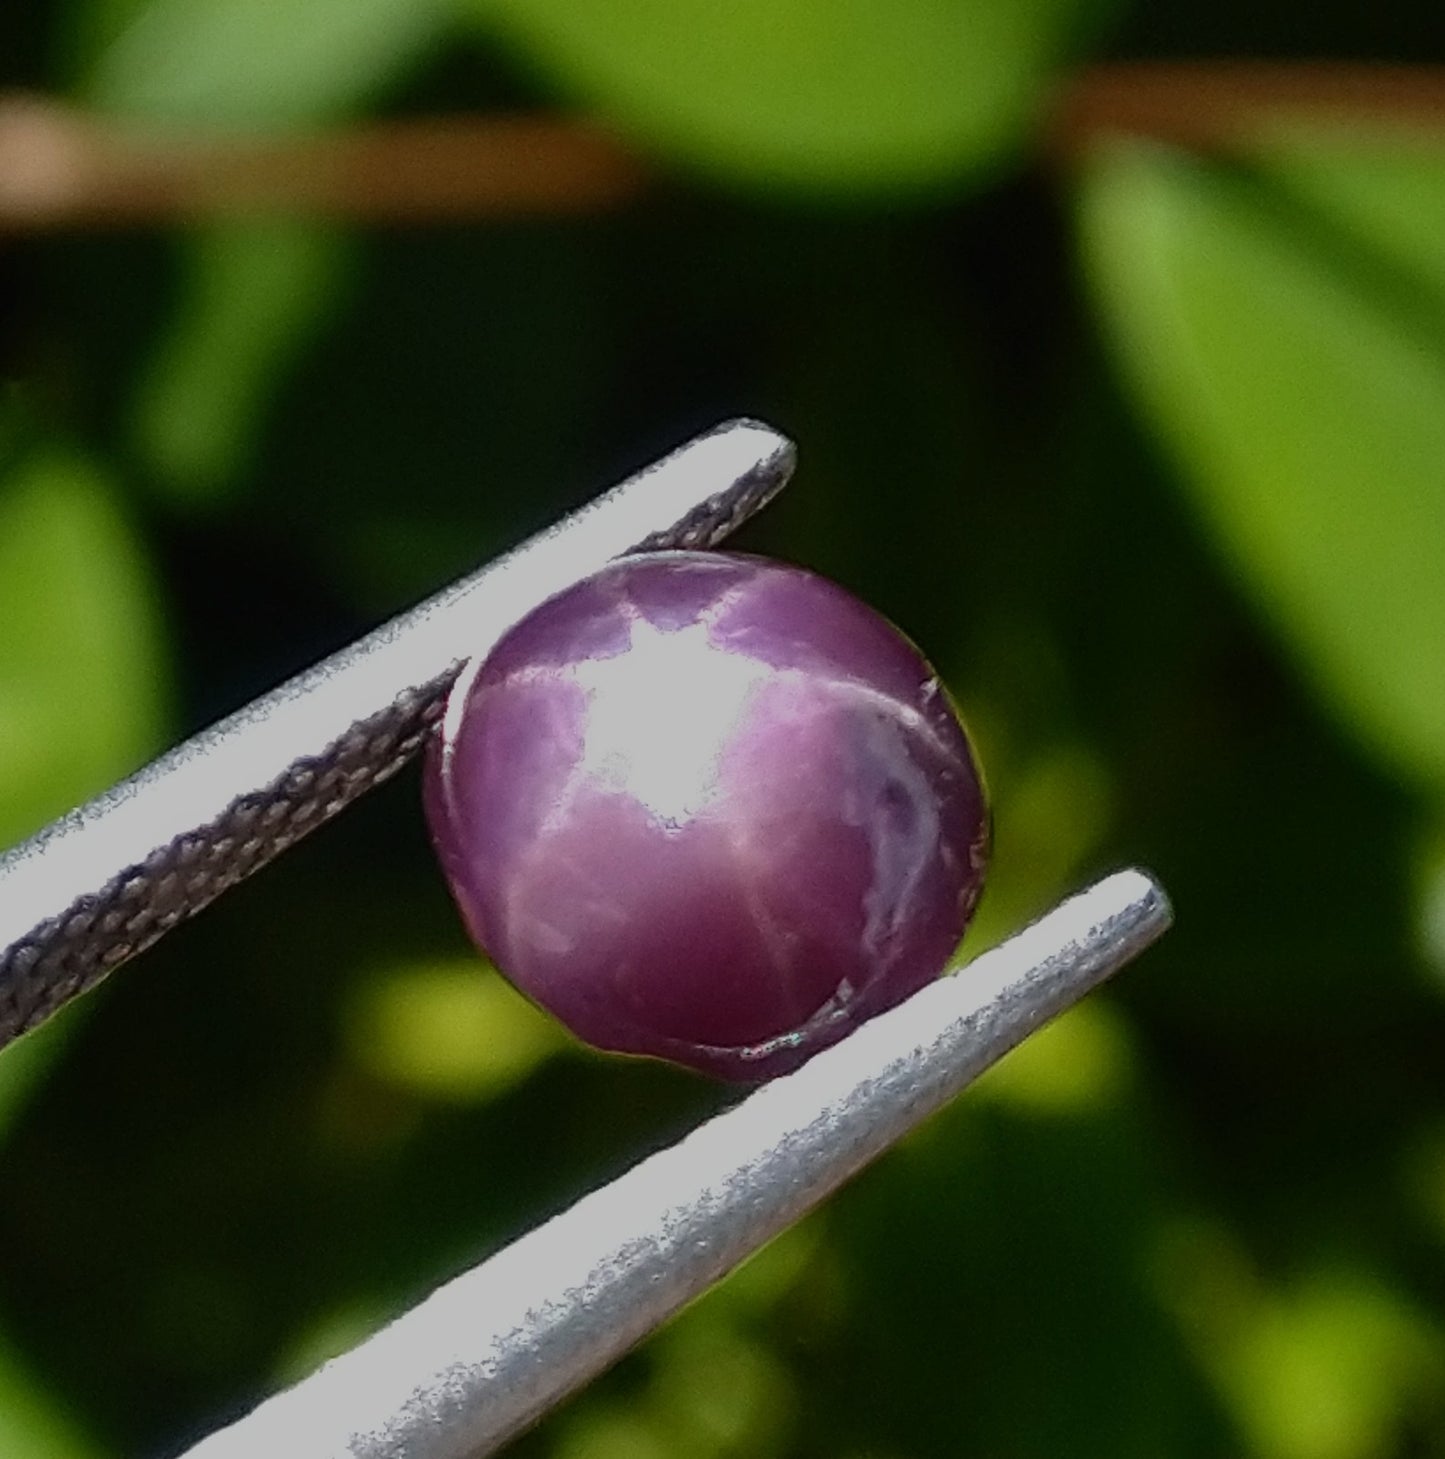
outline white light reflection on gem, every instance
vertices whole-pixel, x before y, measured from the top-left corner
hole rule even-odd
[[[711,642],[706,621],[674,630],[660,631],[639,615],[632,619],[630,649],[621,655],[575,666],[575,679],[590,693],[581,766],[596,785],[634,796],[659,822],[677,827],[702,812],[718,792],[719,757],[746,709],[752,690],[772,672],[764,663],[720,649]],[[666,685],[665,696],[658,696],[657,685]]]

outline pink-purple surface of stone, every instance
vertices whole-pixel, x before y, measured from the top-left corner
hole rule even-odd
[[[953,952],[981,890],[989,830],[984,791],[968,741],[935,674],[910,643],[874,611],[828,580],[770,560],[719,553],[669,552],[621,559],[531,613],[458,682],[426,767],[426,801],[433,837],[469,931],[507,977],[586,1041],[609,1050],[662,1057],[729,1080],[761,1080],[786,1071],[934,978]]]

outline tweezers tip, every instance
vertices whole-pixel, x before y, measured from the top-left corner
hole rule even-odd
[[[745,416],[731,419],[720,424],[709,434],[715,437],[728,436],[747,441],[757,461],[756,471],[771,478],[786,480],[797,466],[797,448],[795,442],[784,433],[760,419]]]
[[[1174,921],[1174,908],[1171,900],[1158,878],[1147,869],[1135,866],[1115,872],[1099,884],[1101,889],[1106,888],[1121,907],[1127,908],[1127,916],[1138,937],[1147,942],[1152,942],[1170,928]]]

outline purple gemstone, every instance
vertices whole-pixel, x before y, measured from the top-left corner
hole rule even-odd
[[[512,982],[588,1042],[612,1050],[667,1058],[725,1079],[760,1080],[785,1072],[934,978],[955,948],[981,890],[989,836],[985,796],[968,741],[935,674],[910,643],[879,615],[834,584],[794,567],[734,554],[671,551],[620,560],[540,606],[458,681],[428,761],[425,792],[433,837],[470,932]]]

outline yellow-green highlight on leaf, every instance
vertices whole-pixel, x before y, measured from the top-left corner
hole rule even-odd
[[[473,959],[389,969],[363,985],[347,1018],[346,1043],[353,1064],[369,1075],[422,1098],[461,1102],[487,1100],[520,1083],[547,1059],[572,1042],[554,1021],[530,1004],[491,969]]]
[[[82,1000],[68,1006],[62,1013],[50,1019],[41,1027],[0,1049],[0,1142],[23,1110],[32,1093],[43,1081],[48,1071],[58,1058],[65,1042],[78,1017],[83,1017],[86,1003]]]
[[[653,1375],[645,1400],[647,1408],[661,1417],[675,1436],[673,1452],[708,1459],[779,1451],[797,1404],[792,1377],[777,1357],[744,1327],[714,1320],[696,1312],[663,1332],[652,1347]]]
[[[1244,1451],[1261,1459],[1369,1459],[1405,1451],[1410,1436],[1430,1423],[1445,1374],[1445,1337],[1438,1323],[1392,1286],[1384,1275],[1362,1266],[1322,1263],[1283,1285],[1266,1284],[1232,1236],[1213,1224],[1193,1220],[1165,1229],[1150,1262],[1157,1295],[1173,1316],[1246,1440]]]
[[[1122,146],[1101,153],[1083,177],[1081,221],[1090,281],[1128,377],[1144,410],[1177,458],[1204,518],[1323,694],[1366,741],[1417,783],[1445,786],[1445,357],[1337,263],[1334,253],[1254,190],[1162,151]]]
[[[693,1309],[652,1339],[648,1347],[648,1381],[629,1395],[625,1407],[610,1398],[584,1398],[569,1417],[554,1453],[561,1459],[639,1459],[643,1456],[688,1455],[690,1459],[732,1459],[736,1456],[783,1453],[798,1405],[793,1379],[783,1363],[745,1327],[718,1319],[718,1308],[712,1303]]]
[[[1066,742],[1045,746],[1025,760],[1010,754],[1010,739],[1001,723],[995,724],[989,713],[970,710],[969,722],[981,763],[986,766],[994,820],[994,851],[987,875],[984,896],[963,944],[969,958],[1003,940],[1077,885],[1111,824],[1114,812],[1113,784],[1109,769],[1097,755],[1081,744]]]
[[[1097,1113],[1113,1106],[1128,1087],[1132,1072],[1132,1057],[1127,1029],[1120,1017],[1096,998],[1076,1006],[1043,1027],[980,1078],[975,1086],[976,1096],[1032,1115],[1053,1116]]]
[[[1243,1427],[1264,1459],[1367,1459],[1394,1452],[1427,1415],[1445,1377],[1440,1333],[1379,1278],[1364,1272],[1319,1272],[1297,1289],[1265,1300],[1223,1363],[1226,1384]]]
[[[382,1327],[393,1314],[381,1303],[359,1300],[327,1312],[303,1329],[301,1333],[290,1341],[272,1369],[273,1385],[280,1388],[295,1384],[326,1363],[354,1348]]]
[[[57,448],[31,455],[0,476],[0,847],[12,843],[134,768],[159,747],[166,699],[166,668],[153,587],[144,558],[101,473],[76,452]]]
[[[808,1275],[825,1241],[824,1216],[816,1212],[774,1238],[735,1269],[725,1281],[718,1284],[698,1304],[699,1309],[719,1308],[735,1313],[744,1321],[760,1315],[786,1301],[789,1295]]]
[[[11,1348],[7,1340],[0,1334],[0,1454],[6,1459],[100,1459],[106,1450],[83,1434],[80,1425],[67,1414],[60,1402],[45,1391],[27,1365]]]
[[[1034,112],[1043,78],[1072,41],[1083,5],[1068,0],[729,0],[469,0],[482,30],[528,60],[572,98],[596,108],[653,149],[736,181],[838,194],[945,188],[1018,143]]]
[[[298,223],[274,222],[217,226],[185,239],[186,275],[174,318],[160,339],[137,391],[133,430],[140,456],[176,497],[194,500],[213,496],[240,473],[261,434],[259,427],[266,408],[286,380],[290,366],[334,310],[348,271],[349,257],[344,238],[328,230]]]
[[[1422,961],[1439,986],[1445,989],[1445,829],[1437,829],[1417,853],[1414,870],[1416,947]]]
[[[449,0],[152,0],[126,9],[100,0],[101,15],[80,30],[112,35],[96,57],[83,87],[84,100],[115,114],[178,126],[254,130],[282,129],[342,114],[404,76],[446,29],[453,10]]]
[[[673,1459],[677,1452],[672,1436],[651,1413],[635,1404],[621,1405],[584,1398],[551,1452],[555,1459]]]

